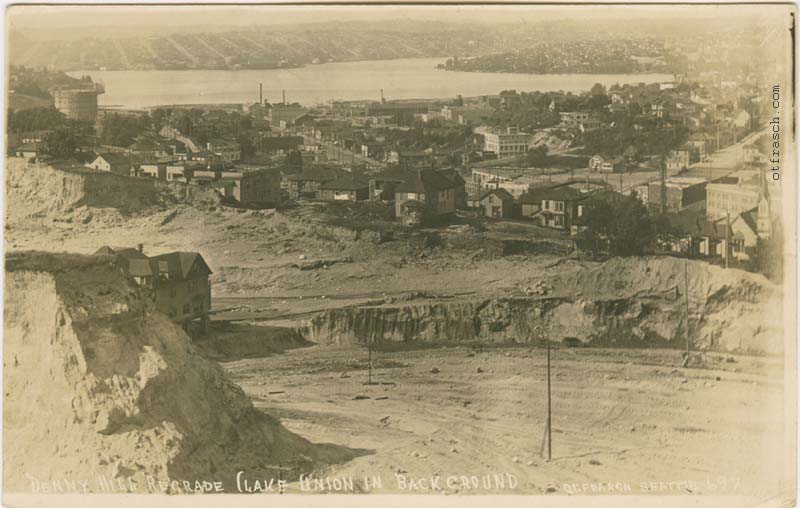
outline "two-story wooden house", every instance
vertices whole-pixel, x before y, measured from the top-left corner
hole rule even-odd
[[[425,213],[428,217],[437,217],[454,213],[456,208],[455,186],[453,182],[435,170],[429,169],[421,169],[409,172],[409,177],[395,188],[395,215],[401,222],[408,223],[406,215],[413,212],[414,217],[419,217],[420,204],[413,203],[409,206],[405,203],[417,202],[424,205]]]
[[[203,330],[206,331],[208,327],[208,313],[211,307],[211,290],[209,278],[212,272],[202,256],[196,252],[174,252],[149,258],[154,278],[154,300],[156,309],[169,317],[172,321],[180,323],[186,327],[190,321],[199,319]]]
[[[186,329],[191,321],[199,320],[203,334],[208,331],[208,316],[211,306],[211,290],[209,278],[212,272],[202,256],[196,252],[173,252],[149,257],[144,254],[142,244],[137,248],[101,247],[94,255],[107,255],[117,257],[119,264],[131,281],[146,291],[155,304],[155,308],[174,322],[180,324]]]

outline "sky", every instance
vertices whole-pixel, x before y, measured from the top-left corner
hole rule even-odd
[[[91,34],[123,37],[159,33],[166,31],[209,31],[229,28],[296,24],[338,21],[419,20],[457,22],[523,23],[532,21],[564,19],[619,18],[633,21],[644,18],[675,17],[717,17],[722,12],[743,14],[744,6],[735,6],[724,9],[706,5],[676,6],[627,6],[543,5],[539,6],[433,5],[398,6],[284,5],[223,5],[209,6],[187,5],[140,5],[31,6],[21,5],[9,7],[7,19],[11,29],[20,31],[30,38],[59,38],[85,36]]]

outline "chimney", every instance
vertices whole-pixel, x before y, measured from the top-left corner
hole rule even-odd
[[[143,243],[138,243],[137,248],[137,250],[141,253],[143,253]]]

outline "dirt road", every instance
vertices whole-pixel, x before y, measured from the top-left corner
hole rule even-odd
[[[477,350],[462,346],[373,353],[373,385],[368,385],[366,350],[314,346],[292,350],[275,356],[224,363],[225,368],[261,408],[279,417],[290,429],[316,442],[329,442],[370,451],[365,455],[326,473],[328,482],[290,484],[289,491],[348,491],[346,479],[353,478],[353,490],[392,493],[433,493],[688,494],[761,495],[777,491],[781,456],[780,419],[773,417],[781,402],[781,367],[777,360],[735,356],[705,355],[706,368],[680,369],[680,352],[663,350],[555,349],[552,360],[553,431],[552,460],[547,462],[540,455],[546,412],[546,358],[544,350],[514,347]]]

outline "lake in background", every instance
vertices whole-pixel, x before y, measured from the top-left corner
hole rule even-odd
[[[673,76],[666,74],[601,75],[578,74],[558,75],[458,72],[437,70],[436,65],[443,62],[444,58],[407,59],[328,63],[293,69],[255,70],[111,71],[78,71],[68,73],[76,77],[86,74],[105,85],[106,93],[99,96],[99,106],[136,108],[173,104],[251,103],[258,101],[259,83],[263,83],[265,99],[271,102],[281,102],[283,89],[288,102],[298,102],[305,105],[321,104],[333,100],[379,100],[381,87],[387,100],[423,98],[451,98],[460,94],[465,97],[494,94],[509,89],[520,91],[587,91],[597,82],[607,85],[628,83],[673,81]]]

